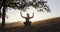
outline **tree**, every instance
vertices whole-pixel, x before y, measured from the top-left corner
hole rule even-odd
[[[34,8],[39,8],[39,11],[41,11],[42,10],[43,11],[44,8],[45,10],[47,10],[48,13],[50,11],[49,7],[45,3],[47,3],[46,1],[40,0],[38,2],[37,0],[29,1],[28,0],[0,0],[0,19],[2,17],[2,29],[5,26],[5,15],[7,14],[5,13],[6,12],[7,7],[10,7],[15,9],[23,10],[24,11],[24,10],[23,10],[25,7],[33,6]],[[40,8],[43,8],[43,9],[40,9]],[[2,12],[1,12],[1,9],[2,9]],[[3,7],[3,8],[2,7]],[[37,11],[38,11],[38,10]]]
[[[6,0],[1,0],[1,7],[0,7],[0,12],[2,7],[2,8],[2,25],[1,25],[2,31],[1,32],[4,32],[4,26],[5,26],[5,10],[6,10]],[[3,7],[3,8],[2,8]]]

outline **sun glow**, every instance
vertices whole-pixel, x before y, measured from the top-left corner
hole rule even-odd
[[[29,20],[33,22],[33,21],[37,21],[41,19],[38,19],[41,17],[38,16],[39,14],[35,8],[31,6],[30,7],[29,6],[27,10],[26,8],[26,12],[23,13],[23,16],[26,17],[26,14],[29,13],[30,17],[33,16],[32,14],[33,14],[34,11],[34,16],[32,19]],[[26,20],[21,19],[24,21]]]
[[[22,14],[23,16],[26,17],[26,14],[29,13],[30,17],[33,16],[32,14],[33,14],[34,11],[34,17],[32,19],[29,20],[31,21],[34,22],[34,21],[40,21],[40,20],[44,20],[45,18],[43,16],[46,16],[44,15],[42,16],[42,14],[46,14],[44,12],[43,13],[42,12],[39,12],[35,8],[31,6],[30,7],[28,7],[28,9],[26,9],[26,12],[23,12],[23,14]],[[22,19],[23,21],[26,21]],[[21,11],[20,11],[21,12]],[[41,14],[42,13],[42,14]]]

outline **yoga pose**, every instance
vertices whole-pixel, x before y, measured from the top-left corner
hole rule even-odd
[[[29,25],[30,21],[29,23],[29,20],[34,17],[34,12],[32,17],[31,18],[27,12],[27,17],[23,17],[22,14],[23,13],[20,13],[23,18],[27,19],[26,20],[26,22],[24,24],[28,25],[27,24]]]

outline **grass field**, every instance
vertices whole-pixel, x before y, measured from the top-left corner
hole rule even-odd
[[[17,23],[14,23],[15,25],[17,25],[17,26],[13,26],[12,24],[13,24],[13,23],[12,24],[9,24],[9,25],[12,25],[12,26],[9,27],[7,28],[7,27],[5,27],[5,31],[4,32],[60,32],[60,17],[57,17],[57,18],[51,18],[52,19],[42,20],[42,21],[36,21],[32,23],[31,24],[30,26],[26,26],[23,24],[22,25],[18,25],[19,24],[22,24],[18,22]],[[0,31],[2,30],[0,29]],[[18,23],[18,24],[17,24]],[[8,25],[7,26],[8,26]]]

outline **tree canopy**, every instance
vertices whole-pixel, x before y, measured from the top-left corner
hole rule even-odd
[[[39,8],[43,8],[43,9],[39,9],[38,11],[44,11],[42,10],[45,9],[48,13],[50,11],[49,7],[44,3],[47,3],[47,1],[39,0],[40,1],[35,0],[31,1],[25,0],[6,0],[6,8],[9,7],[14,8],[12,9],[17,9],[22,10],[26,7],[32,6],[36,8],[36,9]],[[2,4],[2,0],[0,0],[0,15],[2,14],[1,11],[2,6],[3,8]]]

